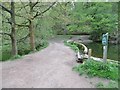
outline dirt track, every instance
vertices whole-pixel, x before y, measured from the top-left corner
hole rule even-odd
[[[2,65],[2,87],[5,88],[92,88],[94,87],[96,82],[101,82],[99,81],[108,82],[107,80],[103,80],[98,78],[87,78],[84,76],[79,76],[79,74],[71,70],[76,63],[75,58],[75,53],[68,47],[63,45],[65,44],[57,42],[52,42],[47,48],[42,50],[42,51],[31,54],[24,56],[20,59],[12,61],[3,62]]]

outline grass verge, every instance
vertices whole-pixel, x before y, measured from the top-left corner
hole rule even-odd
[[[85,74],[86,74],[90,77],[92,77],[97,76],[97,77],[109,79],[114,80],[118,80],[118,76],[119,78],[118,73],[118,64],[109,62],[105,63],[96,61],[92,59],[90,60],[86,60],[83,64],[79,64],[79,65],[74,67],[73,70],[74,70],[80,73],[80,75]]]

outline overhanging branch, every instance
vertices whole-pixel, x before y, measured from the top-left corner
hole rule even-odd
[[[11,10],[7,9],[4,5],[0,4],[0,7],[2,7],[2,9],[6,11],[11,14],[12,14]]]
[[[17,26],[22,27],[29,27],[29,25],[21,24],[16,24]]]
[[[11,37],[11,34],[9,33],[4,32],[0,32],[1,35],[7,35]]]
[[[52,5],[51,5],[45,10],[39,13],[38,11],[35,16],[32,18],[36,18],[36,17],[41,15],[48,11],[48,9],[49,11],[51,7],[52,8],[54,4],[55,6],[56,2],[53,2]]]
[[[36,1],[38,2],[36,2],[32,5],[32,9],[33,8],[39,3],[38,0]]]

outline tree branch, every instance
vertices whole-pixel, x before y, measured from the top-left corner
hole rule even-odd
[[[26,12],[27,15],[28,13],[28,12],[23,2],[20,0]]]
[[[11,10],[7,9],[4,5],[0,4],[0,7],[2,7],[2,9],[6,11],[11,14],[12,14]]]
[[[10,25],[13,24],[9,21],[6,21],[2,20],[2,23],[9,23]]]
[[[52,5],[51,5],[45,10],[39,13],[38,11],[35,16],[32,18],[36,18],[36,17],[41,15],[49,10],[51,10],[49,9],[53,7],[53,4],[54,6],[56,2],[53,2]]]
[[[36,2],[32,5],[32,9],[33,8],[39,3],[38,0],[36,1],[38,2]]]
[[[28,4],[23,7],[19,7],[19,9],[15,12],[18,12],[22,10],[23,8],[24,10],[24,7],[30,6]]]
[[[17,26],[22,27],[29,27],[29,25],[21,24],[16,24]]]
[[[11,34],[9,33],[4,32],[0,32],[1,35],[7,35],[11,37]]]

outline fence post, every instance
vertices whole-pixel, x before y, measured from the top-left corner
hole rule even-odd
[[[88,54],[88,59],[90,59],[92,53],[92,49],[89,49]]]

